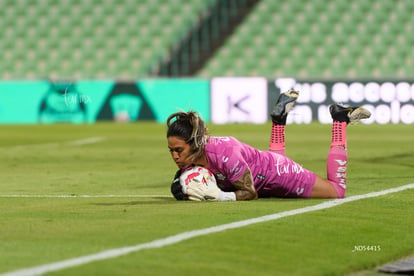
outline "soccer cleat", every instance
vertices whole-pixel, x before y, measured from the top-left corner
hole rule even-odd
[[[280,125],[285,125],[286,123],[287,115],[294,105],[299,95],[299,92],[293,89],[290,89],[290,90],[281,94],[280,95],[270,114],[272,119],[273,123]]]
[[[332,118],[334,121],[345,122],[348,124],[350,123],[354,123],[360,121],[361,119],[365,119],[370,118],[371,114],[368,110],[363,107],[359,106],[353,107],[345,107],[338,104],[334,104],[329,107],[329,108]]]

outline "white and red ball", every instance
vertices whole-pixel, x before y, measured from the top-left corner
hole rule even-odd
[[[184,194],[187,195],[187,187],[193,185],[200,185],[200,184],[208,186],[214,185],[215,186],[217,185],[216,180],[213,174],[207,169],[203,167],[199,166],[191,166],[183,171],[180,177],[180,182]]]

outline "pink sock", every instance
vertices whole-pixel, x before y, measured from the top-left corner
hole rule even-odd
[[[345,122],[334,121],[332,127],[332,136],[331,147],[334,146],[343,146],[345,149],[347,146],[346,129],[347,123]]]
[[[285,125],[279,125],[272,123],[272,129],[269,150],[285,156]]]
[[[331,183],[334,187],[336,191],[339,198],[344,198],[346,191],[346,181],[347,159],[347,151],[340,147],[331,147],[328,155],[327,166],[327,178]]]
[[[327,161],[327,179],[331,182],[335,189],[339,198],[344,198],[346,191],[346,180],[347,160],[348,162],[347,153],[346,126],[347,126],[346,122],[342,122],[334,121],[332,128],[332,141],[331,143]]]

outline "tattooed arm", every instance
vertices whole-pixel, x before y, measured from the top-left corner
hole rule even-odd
[[[243,175],[239,180],[232,182],[233,186],[237,189],[235,192],[237,201],[238,200],[253,200],[258,198],[258,195],[255,189],[250,169],[246,169],[245,173]]]

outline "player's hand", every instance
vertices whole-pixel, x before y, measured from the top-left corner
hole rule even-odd
[[[220,196],[221,191],[215,183],[204,183],[196,181],[191,181],[187,186],[187,191],[186,191],[189,199],[191,200],[198,201],[218,201]]]
[[[171,184],[171,192],[176,199],[179,200],[188,200],[188,198],[184,193],[182,189],[182,187],[180,183],[181,169],[179,169],[175,174],[173,182]]]
[[[215,182],[204,183],[193,181],[188,184],[187,189],[187,194],[189,199],[195,201],[236,201],[236,196],[234,192],[225,192],[220,189]]]

